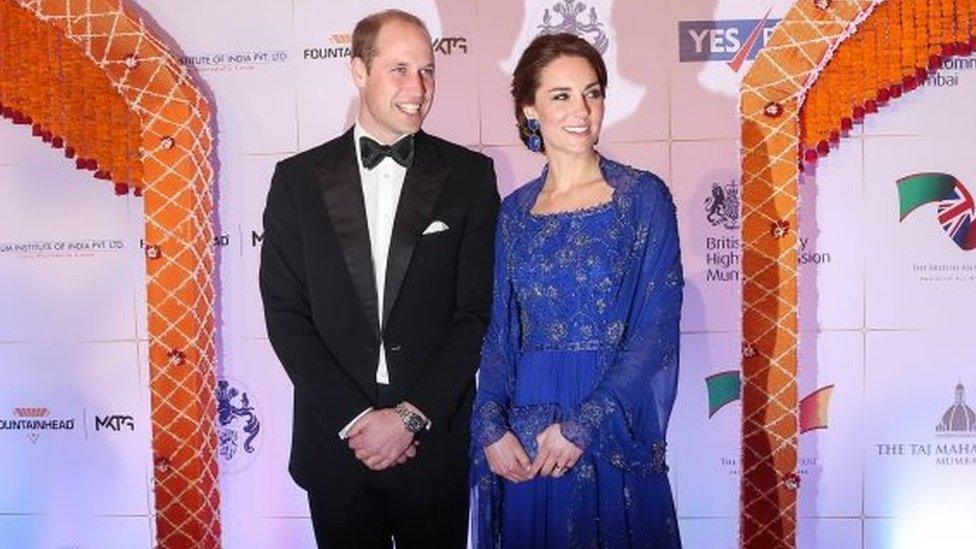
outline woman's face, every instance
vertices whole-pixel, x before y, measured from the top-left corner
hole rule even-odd
[[[573,154],[589,153],[598,140],[604,114],[604,97],[595,71],[585,58],[574,56],[561,56],[549,63],[540,74],[540,84],[535,94],[533,105],[523,107],[525,117],[538,120],[547,153],[558,152]]]

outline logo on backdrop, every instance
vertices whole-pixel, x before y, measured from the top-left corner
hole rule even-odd
[[[608,105],[604,119],[604,130],[609,129],[637,112],[647,93],[647,85],[633,80],[620,72],[618,65],[618,53],[612,14],[613,0],[527,0],[522,3],[524,16],[517,37],[513,42],[508,57],[499,61],[497,66],[504,75],[511,75],[522,53],[532,40],[539,36],[562,32],[572,33],[589,42],[602,54],[608,73],[608,80],[612,82],[614,101]]]
[[[938,70],[925,79],[922,85],[936,87],[954,87],[960,85],[960,72],[967,71],[976,69],[976,57],[950,57],[943,60]]]
[[[937,416],[931,438],[924,438],[909,442],[883,442],[874,444],[876,455],[883,459],[908,459],[913,460],[924,459],[942,467],[965,466],[976,467],[976,443],[970,439],[976,439],[976,414],[966,401],[965,385],[960,380],[951,395],[947,390],[948,407],[943,403],[939,408],[942,412],[941,417]]]
[[[900,215],[899,222],[903,222],[911,213],[921,206],[932,203],[937,203],[936,219],[946,234],[961,250],[970,251],[976,247],[976,209],[972,195],[966,186],[953,175],[942,173],[918,173],[901,178],[897,181]]]
[[[27,438],[32,444],[36,444],[42,432],[49,431],[72,431],[75,427],[75,418],[63,418],[53,417],[48,407],[27,406],[13,408],[11,417],[5,418],[0,418],[0,431],[15,431],[24,432]]]
[[[68,240],[41,240],[10,242],[0,242],[0,257],[13,257],[19,259],[74,258],[90,258],[108,253],[122,252],[125,248],[124,240],[115,239],[79,238]]]
[[[738,186],[734,180],[723,186],[717,183],[712,183],[711,194],[704,202],[707,220],[713,227],[722,226],[730,230],[735,230],[739,228],[739,191]]]
[[[739,280],[740,250],[740,240],[737,234],[739,226],[739,187],[734,179],[723,185],[717,182],[712,182],[710,192],[703,202],[703,211],[706,221],[711,227],[722,229],[724,233],[718,236],[706,235],[704,241],[705,256],[707,268],[706,275],[706,282],[734,282]],[[735,236],[726,233],[734,232]]]
[[[739,72],[745,61],[754,59],[765,45],[774,28],[781,20],[769,18],[771,7],[761,19],[712,20],[678,21],[679,47],[679,61],[683,63],[715,61],[725,61],[734,72]]]
[[[229,472],[239,472],[253,461],[258,446],[261,426],[253,399],[253,394],[238,382],[226,379],[219,379],[217,388],[219,456],[221,461],[222,470]]]
[[[605,54],[609,46],[609,40],[603,24],[599,20],[596,8],[578,0],[563,0],[543,10],[542,22],[538,26],[539,31],[538,35],[543,35],[563,33],[570,33],[585,39],[591,43],[601,54]],[[553,11],[557,14],[558,20],[552,16]]]
[[[258,248],[261,244],[263,240],[263,231],[259,232],[252,229],[250,232],[250,244],[252,248]]]
[[[258,68],[286,63],[289,57],[287,51],[275,49],[255,50],[197,53],[179,57],[177,62],[186,67],[191,67],[200,72],[235,71],[244,71],[253,70]]]
[[[324,46],[305,47],[302,51],[302,59],[314,61],[347,59],[351,57],[352,33],[332,33],[329,38],[329,43]],[[449,56],[456,55],[463,55],[468,53],[468,42],[465,36],[447,36],[445,37],[437,37],[432,39],[432,50],[437,54]]]
[[[94,427],[96,432],[107,430],[116,432],[125,431],[134,431],[134,418],[130,415],[108,415],[102,416],[96,415],[94,419]]]
[[[932,249],[955,255],[955,250],[970,252],[976,249],[976,208],[972,194],[967,185],[951,174],[935,172],[911,174],[896,180],[899,205],[899,223],[919,225],[933,223],[931,210],[916,212],[923,206],[935,203],[934,219],[952,245],[944,240],[940,243],[933,242]],[[976,283],[976,262],[940,262],[911,262],[910,269],[920,283]]]
[[[944,413],[941,420],[936,427],[936,432],[941,435],[948,436],[964,435],[965,436],[976,436],[976,414],[966,402],[965,397],[965,388],[961,381],[956,385],[954,402]]]
[[[819,388],[806,396],[800,401],[799,425],[801,434],[818,429],[827,429],[829,425],[829,408],[834,384]],[[741,375],[739,370],[728,370],[709,376],[705,379],[708,396],[709,418],[713,417],[717,412],[727,405],[741,398]]]
[[[708,400],[708,414],[709,420],[727,405],[741,399],[741,375],[739,370],[727,370],[705,378]],[[834,385],[831,384],[820,388],[805,396],[800,402],[799,426],[801,434],[816,430],[829,428],[829,409]],[[798,464],[798,474],[805,475],[822,470],[820,458],[815,456],[800,456]],[[739,458],[731,455],[718,457],[720,466],[729,477],[739,477]]]

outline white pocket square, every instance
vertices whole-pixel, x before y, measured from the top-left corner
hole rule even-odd
[[[448,225],[442,221],[438,220],[430,223],[430,225],[423,231],[422,235],[427,235],[449,230]]]

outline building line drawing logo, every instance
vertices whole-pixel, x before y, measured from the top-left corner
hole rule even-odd
[[[834,387],[834,384],[821,387],[802,398],[800,402],[800,409],[799,420],[800,434],[819,429],[827,429],[829,425],[829,407]],[[739,370],[728,370],[705,377],[708,396],[709,418],[713,417],[723,407],[741,398],[741,375]]]
[[[965,402],[965,388],[961,381],[956,384],[954,402],[944,413],[940,421],[936,427],[936,431],[940,433],[968,433],[976,434],[976,412]]]
[[[962,250],[970,251],[976,248],[976,206],[972,195],[965,185],[953,175],[935,172],[928,172],[909,175],[898,179],[896,183],[899,197],[900,223],[921,206],[932,203],[937,203],[937,220],[948,237]]]

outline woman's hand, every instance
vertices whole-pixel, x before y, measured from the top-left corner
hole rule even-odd
[[[582,450],[576,446],[562,435],[560,425],[555,423],[546,428],[536,438],[539,450],[531,469],[532,475],[539,474],[545,476],[560,477],[573,467],[582,455]]]
[[[490,469],[494,473],[512,482],[522,482],[533,479],[535,472],[530,472],[531,462],[515,435],[508,430],[500,439],[484,448]]]

